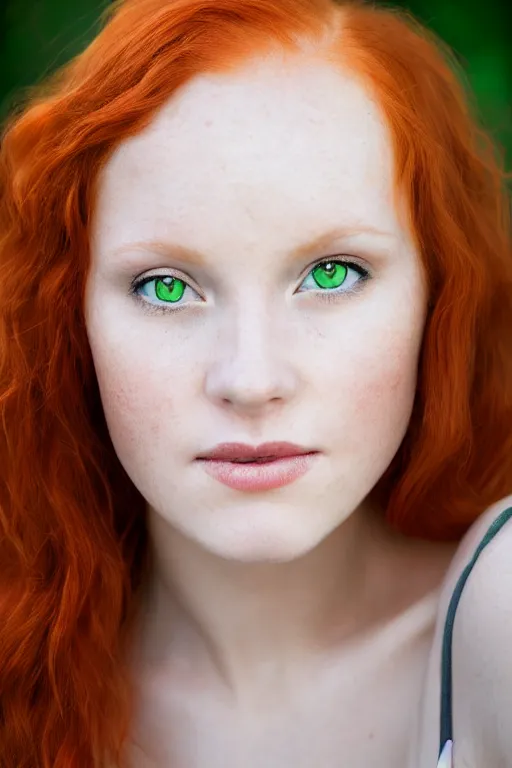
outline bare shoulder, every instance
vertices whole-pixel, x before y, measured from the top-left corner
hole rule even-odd
[[[507,523],[482,551],[464,587],[457,610],[453,631],[452,660],[454,755],[454,768],[512,768],[512,660],[509,656],[512,645],[512,520]],[[415,768],[435,768],[439,749],[442,641],[448,607],[458,581],[488,530],[506,508],[512,507],[512,494],[489,508],[471,527],[458,546],[441,587],[435,633],[423,693],[420,720],[415,740]]]

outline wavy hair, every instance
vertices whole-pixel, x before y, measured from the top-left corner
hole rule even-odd
[[[349,68],[375,95],[389,124],[395,153],[395,189],[407,203],[407,216],[425,269],[430,301],[420,361],[417,395],[407,436],[376,490],[390,525],[406,534],[434,539],[457,539],[486,507],[512,491],[512,270],[511,215],[503,158],[479,123],[456,59],[447,46],[405,12],[347,0],[127,0],[113,4],[104,17],[101,31],[85,51],[32,91],[3,127],[0,158],[0,768],[101,768],[110,760],[119,766],[133,711],[133,693],[125,657],[140,586],[149,561],[144,502],[121,467],[107,432],[84,322],[83,302],[89,262],[88,226],[93,213],[98,173],[120,142],[144,128],[173,93],[198,73],[225,72],[273,49],[312,53]]]

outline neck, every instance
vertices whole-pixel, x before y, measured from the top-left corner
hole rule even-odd
[[[393,560],[394,539],[380,515],[362,507],[316,547],[300,558],[284,563],[244,563],[223,559],[203,549],[150,511],[149,520],[154,565],[145,591],[141,652],[142,662],[153,670],[167,669],[178,660],[194,669],[206,669],[220,680],[237,700],[254,697],[259,691],[311,673],[314,662],[382,617],[383,606],[389,602],[389,565]]]

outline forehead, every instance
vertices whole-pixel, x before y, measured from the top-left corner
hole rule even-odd
[[[353,75],[328,62],[304,57],[274,54],[249,63],[233,73],[200,75],[192,80],[171,97],[144,131],[119,145],[100,178],[99,223],[109,221],[100,234],[107,245],[118,245],[116,223],[122,224],[124,237],[184,235],[194,248],[211,248],[216,236],[225,239],[227,226],[261,238],[261,228],[278,224],[282,238],[301,222],[303,236],[309,220],[315,227],[366,223],[386,229],[399,230],[393,195],[393,156],[389,133],[380,108]]]

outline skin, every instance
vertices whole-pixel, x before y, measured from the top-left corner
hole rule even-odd
[[[85,307],[87,330],[113,446],[132,481],[146,499],[155,566],[147,583],[133,663],[139,698],[132,765],[198,767],[340,766],[345,758],[353,768],[405,765],[435,622],[438,590],[454,550],[451,546],[404,539],[389,529],[367,497],[400,446],[410,420],[427,302],[421,265],[403,215],[394,205],[392,148],[380,109],[353,77],[318,57],[270,55],[229,74],[196,78],[174,96],[140,135],[121,144],[102,172],[91,236],[91,264]],[[258,443],[269,440],[290,440],[322,453],[308,474],[282,489],[251,494],[232,490],[206,475],[194,457],[224,441]],[[328,258],[352,262],[367,272],[365,281],[351,265],[336,297],[314,283],[312,272],[319,260]],[[132,278],[156,276],[185,280],[187,288],[176,306],[157,298],[155,281],[131,295]],[[168,311],[147,314],[156,303]]]

